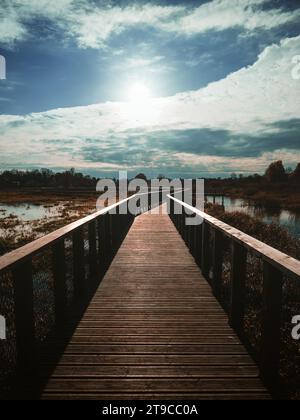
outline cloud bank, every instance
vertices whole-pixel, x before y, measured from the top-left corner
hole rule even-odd
[[[218,171],[221,166],[234,170],[260,171],[269,161],[281,157],[291,164],[296,163],[300,157],[299,148],[300,108],[299,81],[292,78],[293,58],[300,50],[300,36],[286,39],[265,49],[253,65],[242,69],[197,91],[184,92],[171,97],[153,99],[144,106],[133,106],[127,103],[113,102],[80,107],[59,109],[22,116],[0,115],[0,167],[24,164],[30,166],[39,166],[95,168],[106,170],[125,168],[155,168],[183,171],[186,167],[195,172],[209,170]]]
[[[63,40],[73,39],[80,48],[103,48],[112,36],[118,35],[126,30],[147,27],[164,32],[173,33],[180,36],[191,36],[211,31],[221,31],[232,28],[239,28],[246,34],[250,34],[257,30],[270,30],[289,23],[299,22],[300,16],[300,10],[287,11],[279,7],[270,8],[266,11],[262,6],[270,4],[270,0],[213,0],[196,7],[191,7],[186,1],[176,6],[162,6],[149,3],[129,2],[125,7],[114,6],[109,2],[96,3],[91,0],[61,0],[57,2],[46,0],[3,0],[0,9],[0,45],[9,47],[32,36],[32,23],[37,19],[41,19],[47,22],[52,29],[51,33],[56,33],[57,29],[61,31]]]

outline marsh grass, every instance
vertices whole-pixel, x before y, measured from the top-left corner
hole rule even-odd
[[[292,325],[291,321],[294,315],[300,315],[300,282],[284,276],[283,289],[281,331],[281,349],[280,372],[283,396],[292,399],[300,399],[300,366],[299,343],[291,338]],[[295,258],[300,259],[300,240],[291,235],[287,230],[275,224],[265,224],[260,220],[240,212],[225,212],[222,205],[207,203],[206,212],[230,225]],[[259,359],[261,340],[261,334],[263,299],[263,260],[249,251],[247,258],[247,269],[244,324],[244,333],[255,357]],[[231,270],[229,252],[230,254],[230,241],[224,240],[224,254],[222,284],[222,294],[221,298],[224,302],[224,308],[228,312],[230,305],[229,297],[230,293],[230,274]]]
[[[26,221],[16,215],[12,214],[7,215],[4,209],[0,209],[0,255],[2,255],[56,230],[95,211],[96,197],[93,196],[76,198],[72,196],[63,198],[55,195],[50,195],[40,196],[40,195],[9,193],[0,193],[0,203],[12,205],[28,205],[28,209],[33,204],[38,205],[50,210],[48,216],[36,220]],[[56,209],[55,215],[51,215],[51,208]],[[26,207],[24,212],[26,213]]]

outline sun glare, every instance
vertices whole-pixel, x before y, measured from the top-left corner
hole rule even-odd
[[[141,83],[136,83],[129,88],[128,93],[128,101],[132,103],[143,103],[148,101],[151,97],[151,93],[149,89],[145,84]]]
[[[153,119],[156,114],[154,104],[154,99],[152,93],[150,89],[146,84],[140,82],[131,85],[127,90],[126,112],[126,119],[132,123],[133,121],[137,124],[149,124],[153,122]]]

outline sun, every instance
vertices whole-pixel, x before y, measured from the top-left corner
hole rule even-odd
[[[126,101],[124,104],[125,119],[131,124],[138,125],[145,125],[153,123],[157,113],[155,107],[155,99],[151,90],[148,85],[142,82],[137,82],[129,86],[126,90]]]
[[[151,99],[151,92],[149,88],[145,84],[141,83],[136,83],[129,87],[127,97],[128,97],[128,101],[132,103],[145,103]]]

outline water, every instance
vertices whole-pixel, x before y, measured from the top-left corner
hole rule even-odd
[[[296,237],[300,239],[300,214],[295,212],[279,209],[271,209],[264,206],[259,206],[253,202],[240,199],[236,198],[224,197],[224,203],[226,211],[238,211],[243,212],[253,217],[257,217],[264,222],[269,224],[271,223],[275,223],[287,229]],[[216,197],[216,203],[222,204],[222,197]],[[208,202],[213,202],[213,196],[207,196]]]
[[[292,234],[298,238],[300,238],[300,214],[295,213],[287,210],[273,209],[255,205],[255,203],[241,199],[236,198],[224,197],[225,211],[240,211],[260,219],[266,223],[275,223],[288,229]],[[48,206],[30,203],[12,204],[4,204],[0,203],[0,220],[11,215],[17,217],[24,222],[29,222],[46,218],[59,216],[60,213],[64,206],[62,203]],[[216,203],[222,204],[222,197],[216,197]],[[207,196],[208,202],[213,202],[213,196]]]
[[[46,206],[39,204],[26,203],[16,204],[4,204],[0,203],[0,217],[1,219],[6,217],[13,216],[18,218],[25,222],[28,221],[28,222],[45,218],[46,217],[53,217],[58,216],[62,208],[61,204]]]

